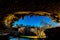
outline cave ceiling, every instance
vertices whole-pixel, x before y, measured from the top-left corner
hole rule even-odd
[[[34,15],[47,16],[51,17],[54,22],[60,22],[60,2],[59,1],[51,0],[53,1],[48,1],[46,0],[44,1],[42,0],[43,1],[39,0],[34,1],[36,0],[31,1],[27,1],[19,0],[13,0],[15,1],[10,0],[4,1],[5,0],[0,0],[0,20],[2,21],[3,20],[4,21],[9,19],[14,21],[16,19],[16,20],[21,17],[24,17],[26,15]],[[11,24],[13,22],[11,21],[8,23]],[[13,19],[14,17],[14,20]]]

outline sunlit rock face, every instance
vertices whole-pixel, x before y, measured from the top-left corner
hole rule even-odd
[[[25,27],[22,27],[18,29],[18,32],[21,32],[23,34],[25,32],[23,32],[25,29]]]
[[[18,18],[13,14],[9,14],[8,16],[4,18],[4,22],[5,26],[11,27],[10,26],[13,24],[11,23],[15,21],[13,20]]]
[[[59,23],[60,14],[57,14],[57,15],[46,12],[15,12],[14,14],[10,14],[8,15],[4,18],[4,22],[5,26],[9,27],[7,28],[11,27],[13,22],[15,22],[15,20],[21,18],[22,16],[22,18],[27,15],[34,15],[39,16],[37,15],[42,16],[48,16],[53,19],[52,20],[52,21],[57,22],[58,21]],[[40,30],[35,29],[31,29],[33,30],[31,31],[37,35],[37,37],[44,38],[46,37],[46,34],[44,32],[45,28],[41,28]],[[51,27],[47,27],[47,29],[49,28]],[[15,15],[18,14],[18,16]]]
[[[38,38],[46,38],[46,34],[44,32],[45,29],[42,30],[41,28],[37,29],[38,28],[32,28],[30,31],[36,34]]]
[[[4,19],[4,23],[7,27],[8,24],[10,26],[13,22],[14,20],[20,17],[24,17],[26,15],[37,15],[44,16],[48,16],[52,18],[52,21],[57,22],[59,22],[60,20],[60,14],[58,13],[59,14],[54,13],[56,14],[45,12],[40,11],[36,12],[33,12],[28,11],[24,12],[15,12],[14,14],[10,14],[6,17]],[[18,14],[18,16],[14,16],[17,15]],[[19,17],[19,15],[20,15],[20,16]]]

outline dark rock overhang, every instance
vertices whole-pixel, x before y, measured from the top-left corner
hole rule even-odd
[[[1,15],[0,19],[5,17],[7,14],[14,14],[16,12],[22,12],[26,11],[35,12],[41,11],[46,12],[53,15],[52,16],[54,19],[55,17],[55,15],[60,13],[60,1],[52,0],[49,1],[45,0],[46,1],[40,0],[29,0],[31,1],[25,0],[27,1],[19,0],[10,0],[4,1],[6,0],[0,0],[0,17]],[[58,17],[57,19],[59,19]]]
[[[42,11],[52,13],[58,13],[60,9],[60,2],[55,0],[49,0],[51,1],[45,0],[29,0],[31,1],[25,0],[26,1],[22,0],[0,0],[0,14],[6,14],[13,13],[19,11]]]
[[[44,13],[42,14],[47,15],[51,17],[53,19],[57,19],[56,22],[60,22],[58,21],[60,17],[60,16],[58,17],[56,16],[60,15],[60,2],[59,1],[51,0],[53,1],[49,0],[51,1],[44,0],[46,1],[41,0],[43,1],[39,0],[34,1],[36,0],[30,1],[32,0],[28,1],[18,0],[11,0],[3,1],[5,0],[0,0],[0,9],[1,13],[0,11],[0,17],[1,21],[3,21],[5,17],[6,17],[11,14],[15,15],[16,12],[18,13],[19,12],[29,12],[28,16],[29,15],[40,15],[37,13],[38,14],[34,14],[34,13],[42,11],[42,12],[45,12],[45,14]],[[23,15],[21,16],[23,17],[28,14],[21,14],[19,15]],[[19,14],[16,14],[19,18],[20,16],[18,16]],[[41,13],[40,14],[41,16]],[[47,13],[48,14],[46,14],[46,13]]]

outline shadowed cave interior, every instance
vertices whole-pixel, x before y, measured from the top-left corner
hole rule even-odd
[[[60,31],[59,27],[55,27],[57,28],[49,28],[44,31],[48,39],[55,39],[58,35],[59,37],[59,32],[60,34],[59,29]],[[0,23],[1,27],[0,29],[3,30],[7,29],[6,28],[3,24],[4,23]],[[16,16],[20,17],[21,16],[15,15]],[[16,21],[18,18],[15,20]],[[24,15],[23,14],[23,16],[24,16]],[[23,17],[23,19],[24,19],[24,18]],[[2,20],[1,19],[1,21],[2,21]],[[3,26],[3,27],[2,28],[2,26]],[[56,36],[56,37],[55,38],[55,36]]]

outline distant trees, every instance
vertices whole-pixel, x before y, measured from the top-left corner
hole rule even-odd
[[[45,16],[40,23],[40,25],[44,26],[41,28],[50,28],[52,26],[46,22],[45,21]]]
[[[25,25],[21,24],[18,26],[22,27]]]

